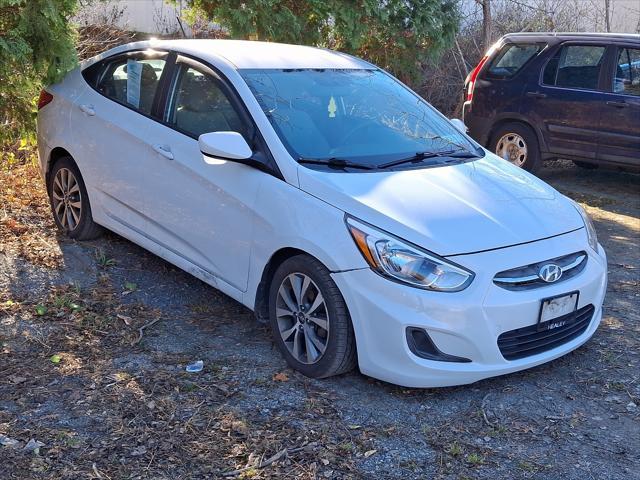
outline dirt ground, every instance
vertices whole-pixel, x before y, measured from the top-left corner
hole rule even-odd
[[[92,242],[78,243],[56,236],[41,187],[33,166],[15,166],[0,173],[0,479],[197,479],[201,478],[550,479],[640,479],[640,176],[608,171],[580,169],[567,162],[554,162],[540,174],[547,181],[588,208],[609,258],[609,284],[602,326],[585,346],[558,360],[530,370],[462,387],[424,390],[400,388],[354,373],[322,381],[310,380],[288,369],[272,344],[268,330],[255,322],[251,312],[221,293],[112,233]],[[205,361],[202,373],[187,373],[184,366],[196,360]]]

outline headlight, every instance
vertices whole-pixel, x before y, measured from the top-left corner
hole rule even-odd
[[[454,292],[462,290],[470,284],[474,277],[473,273],[438,256],[402,240],[394,236],[351,217],[347,216],[346,223],[353,238],[358,248],[373,270],[381,275],[405,284],[424,289],[447,292]]]
[[[571,200],[575,207],[582,217],[587,235],[588,242],[592,249],[598,252],[598,243],[597,234],[595,228],[591,219],[583,207],[576,202]]]

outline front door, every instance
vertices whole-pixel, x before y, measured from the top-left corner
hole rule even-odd
[[[604,97],[604,106],[600,121],[600,128],[602,137],[598,153],[599,158],[606,161],[629,165],[640,166],[640,48],[633,48],[629,46],[616,48],[609,92]]]
[[[585,45],[572,44],[561,46],[547,63],[539,80],[527,86],[524,100],[520,112],[530,118],[539,128],[542,133],[548,151],[558,156],[579,157],[595,159],[600,136],[599,121],[602,109],[601,76],[605,59],[606,46],[597,45]]]
[[[238,112],[237,104],[230,100],[231,95],[221,79],[209,69],[189,59],[178,57],[171,82],[162,123],[154,123],[146,133],[151,149],[156,151],[155,165],[147,172],[144,181],[151,192],[144,215],[148,218],[148,234],[159,244],[196,266],[240,291],[246,291],[254,217],[254,206],[258,192],[268,174],[257,169],[230,161],[205,158],[200,151],[197,138],[202,134],[217,131],[235,131],[243,134],[250,144],[251,128]]]

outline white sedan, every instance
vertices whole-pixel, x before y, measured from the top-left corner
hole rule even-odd
[[[343,53],[309,47],[256,42],[213,40],[132,42],[94,57],[40,94],[38,118],[39,155],[56,223],[69,237],[81,240],[96,237],[104,227],[144,247],[246,305],[272,327],[273,338],[289,365],[308,376],[322,378],[359,368],[366,375],[405,386],[425,387],[463,384],[532,367],[572,351],[588,340],[599,326],[607,280],[606,257],[589,218],[579,206],[537,178],[486,151],[406,86],[376,66]]]

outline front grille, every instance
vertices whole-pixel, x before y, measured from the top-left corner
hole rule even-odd
[[[586,252],[582,251],[567,255],[504,271],[497,274],[493,280],[496,285],[509,290],[524,290],[543,287],[550,284],[542,279],[539,274],[542,267],[549,264],[554,264],[560,267],[562,271],[562,275],[554,284],[574,277],[584,270],[587,262],[587,256]]]
[[[498,346],[505,360],[515,360],[544,352],[555,348],[576,338],[586,331],[595,310],[594,306],[590,304],[571,313],[548,321],[502,333],[498,338]]]

